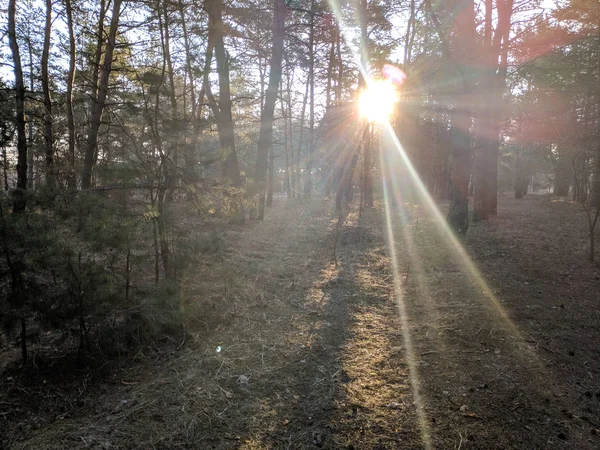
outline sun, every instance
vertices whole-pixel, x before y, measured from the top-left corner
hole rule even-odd
[[[378,122],[382,123],[388,121],[394,110],[394,107],[398,100],[397,92],[395,87],[391,82],[384,80],[373,80],[368,83],[367,88],[362,91],[359,97],[359,107],[360,115],[366,118],[370,122]]]

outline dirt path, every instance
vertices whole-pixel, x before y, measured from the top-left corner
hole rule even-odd
[[[386,244],[387,230],[382,209],[374,209],[360,219],[352,212],[340,231],[337,268],[331,259],[335,233],[332,205],[324,200],[275,206],[264,222],[228,232],[225,246],[203,266],[192,269],[184,281],[184,309],[194,341],[169,355],[141,352],[133,361],[98,384],[87,386],[85,378],[67,387],[81,393],[75,402],[63,391],[42,385],[29,387],[39,391],[40,406],[14,422],[5,417],[4,447],[24,449],[92,448],[97,449],[235,449],[295,448],[414,449],[427,447],[443,449],[544,448],[592,449],[600,447],[599,433],[598,268],[578,260],[576,252],[585,247],[585,233],[567,233],[579,219],[573,206],[533,196],[520,203],[503,199],[498,218],[472,228],[466,245],[474,260],[473,267],[455,253],[429,217],[417,209],[392,211],[389,222],[395,242],[393,251]],[[42,402],[50,389],[55,406]]]

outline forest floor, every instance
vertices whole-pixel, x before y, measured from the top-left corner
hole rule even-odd
[[[461,255],[422,207],[401,207],[390,211],[387,219],[381,206],[368,211],[360,218],[352,211],[337,234],[332,202],[319,198],[307,203],[279,200],[263,222],[228,231],[224,248],[201,267],[192,269],[184,281],[184,314],[189,315],[188,332],[194,337],[179,349],[142,351],[102,377],[65,373],[64,383],[12,373],[0,377],[0,448],[31,449],[245,449],[286,448],[409,449],[426,448],[451,449],[600,449],[600,267],[587,261],[587,227],[581,207],[552,197],[531,195],[521,200],[500,196],[498,217],[471,226]],[[337,238],[337,266],[333,260],[334,243]],[[388,236],[395,238],[391,247],[386,244]]]

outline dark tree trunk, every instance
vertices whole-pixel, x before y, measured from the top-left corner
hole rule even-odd
[[[223,165],[223,176],[230,181],[231,184],[237,187],[241,186],[241,179],[235,143],[230,86],[229,63],[224,43],[224,26],[222,18],[222,11],[223,7],[222,0],[206,0],[204,6],[209,15],[209,39],[214,47],[215,56],[219,81],[219,90],[218,113],[217,117],[220,145],[227,155]],[[210,67],[210,61],[207,61],[208,67]]]
[[[272,146],[273,130],[274,112],[278,88],[280,84],[282,73],[282,64],[283,50],[285,35],[285,23],[286,7],[285,0],[275,0],[275,7],[273,23],[273,41],[272,56],[270,64],[269,82],[265,98],[264,107],[261,114],[261,125],[258,143],[254,182],[257,190],[259,203],[258,206],[258,220],[264,219],[265,196],[265,192],[267,173],[267,161],[269,150]]]
[[[3,172],[4,190],[7,191],[9,190],[8,181],[8,164],[6,148],[4,147],[2,148],[3,166]]]
[[[300,198],[302,193],[301,186],[302,175],[301,174],[301,158],[303,145],[304,127],[305,121],[306,107],[308,102],[310,81],[307,79],[301,112],[300,123],[299,143],[296,155],[297,165],[296,163],[297,175],[297,197]],[[306,177],[303,178],[306,184]]]
[[[483,52],[484,67],[487,67],[480,83],[480,97],[481,110],[478,114],[478,122],[475,127],[480,143],[476,156],[476,167],[474,197],[474,216],[478,219],[486,219],[497,213],[497,177],[498,155],[502,117],[500,112],[506,85],[505,81],[507,72],[508,43],[513,7],[513,0],[497,0],[497,25],[492,39],[492,0],[486,0],[486,13]]]
[[[160,83],[156,92],[153,119],[153,133],[155,142],[160,158],[160,172],[162,176],[159,179],[156,198],[157,214],[156,222],[160,252],[165,278],[171,280],[174,276],[174,271],[172,267],[167,235],[167,230],[165,218],[165,200],[174,181],[173,174],[172,163],[168,155],[165,151],[164,144],[159,126],[160,108],[160,93],[165,84],[168,60],[167,56],[168,52],[166,33],[162,18],[160,7],[160,0],[157,0],[157,6],[156,11],[159,18],[159,25],[161,42],[161,46],[163,58]]]
[[[522,198],[526,195],[528,188],[528,172],[526,166],[525,167],[526,162],[523,153],[523,147],[524,146],[520,145],[517,155],[515,167],[515,173],[514,194],[516,199]]]
[[[450,191],[450,207],[447,219],[450,226],[457,233],[464,236],[469,228],[468,207],[469,181],[471,168],[471,149],[469,130],[470,117],[463,116],[454,119],[451,127],[452,155],[452,171]]]
[[[27,178],[28,190],[33,191],[34,187],[34,164],[35,150],[34,127],[34,120],[27,120],[27,144],[28,148],[27,161]],[[33,47],[30,39],[28,39],[29,67],[29,91],[34,93],[35,89],[34,81],[35,77],[33,58]]]
[[[593,178],[592,195],[590,203],[592,207],[600,208],[600,148],[596,151],[595,158],[594,171]]]
[[[185,52],[186,58],[186,69],[189,77],[190,87],[190,93],[191,109],[190,118],[193,130],[191,141],[191,148],[185,151],[184,156],[187,176],[193,178],[196,176],[196,161],[198,148],[199,122],[196,118],[200,116],[198,109],[195,88],[195,83],[192,66],[192,59],[184,9],[183,2],[179,0],[178,7],[181,18]]]
[[[267,177],[266,205],[267,207],[271,207],[273,199],[274,181],[274,158],[273,147],[269,152],[269,165]]]
[[[315,84],[315,6],[315,0],[312,0],[310,13],[311,15],[309,29],[309,75],[308,73],[310,90],[309,121],[309,138],[306,162],[306,180],[304,188],[304,192],[307,197],[311,197],[313,186],[312,173],[314,161],[314,132],[315,112],[314,108],[315,104],[314,88]]]
[[[474,196],[473,215],[475,220],[484,220],[495,214],[497,210],[497,172],[499,140],[497,137],[499,134],[499,120],[490,117],[479,119],[475,126],[476,132],[477,150],[475,154],[475,164],[473,190]]]
[[[15,85],[16,115],[15,119],[17,135],[17,184],[14,196],[13,211],[17,213],[24,212],[26,205],[27,175],[27,145],[25,129],[25,91],[20,54],[16,34],[16,0],[9,0],[8,13],[8,29],[9,45],[11,50],[13,62],[15,81]]]
[[[75,140],[76,142],[73,106],[73,88],[76,66],[76,51],[74,29],[72,15],[72,11],[71,0],[65,0],[67,19],[67,23],[69,34],[69,68],[67,78],[66,105],[68,132],[68,153],[69,163],[67,179],[68,186],[71,190],[76,188],[76,174],[75,165],[76,161],[75,150]]]
[[[291,198],[295,198],[297,186],[296,165],[296,161],[294,156],[293,133],[293,120],[291,96],[291,83],[289,65],[286,77],[286,81],[287,103],[286,107],[287,113],[286,117],[287,123],[287,132],[290,154],[290,162],[289,166],[290,174],[290,184],[289,189]]]
[[[87,189],[91,187],[92,183],[92,173],[97,157],[98,135],[102,117],[108,92],[109,79],[112,68],[114,50],[116,42],[116,36],[119,23],[120,11],[122,0],[113,0],[112,15],[103,63],[100,72],[98,84],[97,96],[94,100],[92,108],[90,124],[86,145],[82,173],[82,189]]]
[[[448,13],[453,14],[453,28],[456,32],[452,39],[453,47],[451,47],[449,38],[442,27],[436,14],[432,9],[430,0],[426,0],[425,5],[434,24],[442,44],[442,49],[444,57],[454,68],[457,75],[457,94],[453,101],[454,107],[450,117],[452,168],[450,187],[450,205],[447,219],[450,226],[455,232],[461,235],[465,235],[469,227],[468,206],[469,183],[471,168],[471,160],[472,152],[471,148],[470,131],[472,122],[470,107],[468,99],[473,87],[465,72],[467,64],[473,57],[477,58],[479,54],[475,24],[475,13],[473,1],[452,0],[444,3]]]
[[[342,97],[342,92],[344,76],[342,52],[341,47],[341,32],[338,24],[338,31],[336,34],[336,45],[337,67],[338,71],[337,76],[335,90],[335,104],[338,105],[341,103]]]
[[[178,182],[178,145],[180,126],[178,114],[177,103],[175,88],[174,75],[170,46],[170,18],[168,8],[168,2],[164,1],[162,6],[164,34],[164,57],[166,61],[168,71],[169,91],[169,96],[171,108],[171,130],[174,134],[174,138],[170,142],[170,149],[167,155],[167,159],[169,164],[170,178],[169,188],[167,194],[167,199],[171,202],[173,194],[172,188],[176,186]]]
[[[41,79],[44,101],[44,141],[46,165],[46,182],[49,189],[53,190],[55,186],[55,180],[53,150],[53,128],[52,105],[50,92],[48,68],[52,22],[52,0],[46,0],[46,14],[43,49],[41,63]]]
[[[97,98],[98,92],[98,84],[100,73],[100,68],[105,38],[104,36],[105,32],[105,20],[107,9],[106,0],[100,0],[100,6],[98,24],[96,39],[96,45],[92,70],[93,70],[91,80],[91,93],[92,107]]]
[[[558,157],[553,160],[554,177],[554,181],[553,190],[554,195],[563,197],[569,195],[569,191],[571,183],[571,178],[572,172],[568,162],[564,156],[560,154],[560,150],[558,153]]]
[[[284,146],[285,168],[284,187],[288,200],[291,196],[290,175],[289,153],[288,124],[287,108],[283,99],[281,101],[281,110],[282,116],[284,123]],[[283,96],[283,82],[281,86],[282,98]]]
[[[326,103],[325,107],[325,111],[328,111],[331,105],[331,92],[332,88],[333,76],[335,65],[335,46],[337,30],[337,26],[332,32],[332,38],[330,43],[329,56],[327,67],[326,86],[326,90],[325,99]]]

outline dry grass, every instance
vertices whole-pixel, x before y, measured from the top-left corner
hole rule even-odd
[[[404,345],[394,297],[391,261],[386,250],[380,209],[359,217],[354,211],[348,215],[339,235],[337,268],[332,259],[336,220],[331,203],[318,199],[308,203],[291,203],[273,208],[264,223],[220,231],[223,245],[185,275],[183,313],[192,340],[179,350],[144,351],[102,376],[72,377],[60,387],[45,385],[41,377],[27,386],[3,379],[2,386],[10,386],[10,395],[0,395],[1,448],[32,449],[92,448],[97,449],[138,449],[390,448],[422,448]],[[436,448],[563,448],[598,449],[598,386],[597,283],[598,269],[576,256],[584,247],[585,234],[572,232],[581,218],[571,206],[531,197],[522,203],[502,199],[499,218],[472,228],[466,245],[511,322],[507,322],[465,274],[464,266],[444,245],[445,239],[418,209],[413,209],[411,226],[395,225],[401,278],[400,290],[406,305],[429,431]],[[49,399],[13,415],[29,389]],[[81,392],[75,396],[66,395],[67,390]]]

